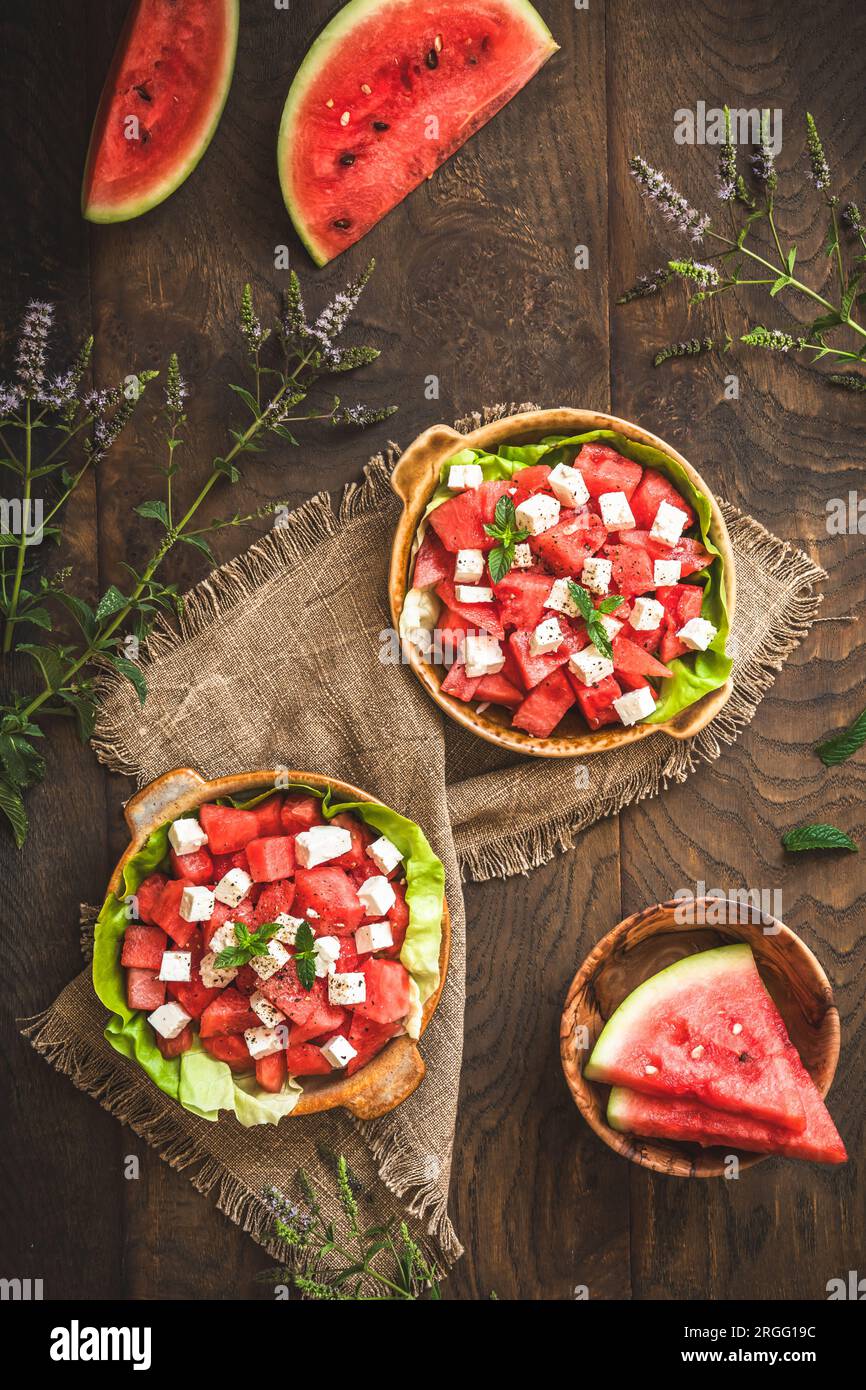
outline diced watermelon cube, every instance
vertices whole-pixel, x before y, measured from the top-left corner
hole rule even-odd
[[[189,1023],[175,1038],[165,1038],[155,1033],[155,1040],[158,1048],[163,1057],[169,1060],[183,1054],[191,1048],[193,1041],[193,1032],[192,1027]]]
[[[203,1039],[218,1035],[243,1033],[247,1029],[259,1026],[260,1021],[250,1008],[248,998],[230,985],[219,992],[218,996],[203,1011],[200,1021],[200,1034]]]
[[[478,684],[481,678],[469,678],[466,674],[464,663],[460,661],[455,661],[443,682],[441,688],[443,692],[463,701],[467,702],[474,699]]]
[[[196,924],[188,922],[180,916],[179,908],[182,895],[186,885],[182,879],[171,879],[166,883],[153,913],[155,923],[168,933],[179,947],[185,948],[194,937],[196,932]]]
[[[231,807],[206,804],[199,808],[199,822],[208,836],[209,848],[212,854],[225,854],[244,849],[250,841],[259,834],[258,823],[255,815],[252,811],[242,810]]]
[[[656,592],[656,598],[664,605],[666,612],[662,641],[659,655],[663,661],[668,662],[687,653],[689,649],[676,637],[676,633],[692,618],[700,616],[703,600],[703,588],[699,585],[677,584],[678,585],[660,587]]]
[[[239,868],[249,874],[249,865],[245,849],[230,854],[213,856],[213,877],[209,882],[218,883],[232,868]]]
[[[366,846],[372,842],[377,837],[369,831],[368,827],[351,814],[340,814],[333,817],[330,823],[334,826],[347,830],[353,839],[351,849],[332,861],[333,864],[348,870],[356,868],[366,860]]]
[[[282,969],[268,979],[260,982],[259,991],[294,1023],[305,1023],[323,1004],[328,1005],[326,981],[317,977],[311,990],[307,990],[299,979],[294,961],[290,960]]]
[[[162,929],[154,926],[130,924],[126,929],[121,956],[121,966],[132,967],[144,970],[160,970],[163,952],[167,949],[167,935]]]
[[[320,799],[314,795],[301,793],[290,793],[285,796],[281,813],[282,826],[284,833],[293,835],[323,823]]]
[[[126,990],[128,1007],[132,1010],[140,1010],[151,1012],[164,1003],[166,988],[165,982],[158,980],[158,971],[138,968],[129,968],[126,973]]]
[[[596,499],[603,493],[621,491],[630,499],[642,481],[643,469],[640,465],[624,457],[606,444],[596,442],[583,445],[573,464],[583,475],[591,496]]]
[[[593,686],[588,687],[579,682],[576,677],[571,680],[584,718],[591,729],[595,730],[607,724],[617,724],[621,722],[613,704],[623,693],[620,685],[612,675]]]
[[[308,917],[312,911],[315,915],[311,918],[317,930],[321,927],[327,927],[338,933],[342,931],[353,931],[361,922],[365,914],[354,885],[344,869],[327,865],[311,869],[298,869],[295,874],[296,894],[294,904],[295,916]]]
[[[216,1058],[226,1063],[233,1072],[240,1073],[248,1072],[253,1070],[254,1064],[246,1045],[245,1039],[241,1035],[233,1034],[208,1037],[202,1036],[202,1042],[206,1051]]]
[[[562,669],[555,669],[530,691],[515,712],[512,721],[515,728],[521,729],[537,737],[545,738],[551,735],[567,711],[574,704],[576,696],[568,677]]]
[[[256,904],[253,919],[254,924],[258,927],[267,922],[274,922],[282,914],[290,914],[295,894],[295,885],[291,879],[282,879],[264,887]]]
[[[652,689],[649,681],[643,675],[631,672],[617,671],[616,677],[623,691],[630,691],[639,689],[645,687]],[[654,690],[653,694],[655,698]]]
[[[349,1061],[346,1071],[349,1076],[353,1075],[372,1059],[400,1029],[400,1023],[377,1023],[359,1014],[356,1008],[353,1014],[348,1041],[358,1054]]]
[[[258,976],[249,964],[239,967],[236,977],[233,982],[235,987],[242,993],[247,996],[258,990],[261,982]]]
[[[173,848],[170,851],[170,860],[174,875],[192,885],[206,885],[214,882],[214,869],[213,860],[208,850],[204,848],[179,857]]]
[[[413,586],[417,588],[431,588],[443,579],[454,579],[454,559],[445,549],[435,531],[429,528],[416,555],[413,577]]]
[[[477,489],[462,493],[441,504],[430,514],[429,523],[447,551],[454,553],[462,549],[480,549],[484,551],[491,549],[496,541],[486,533],[484,527],[493,521],[496,503],[508,490],[510,483],[503,481],[490,481],[483,484]]]
[[[643,549],[626,544],[609,544],[604,547],[604,556],[612,562],[612,578],[611,589],[617,591],[628,598],[646,592],[654,587],[653,563],[649,556]]]
[[[286,1059],[288,1074],[294,1076],[319,1075],[330,1074],[332,1070],[331,1066],[318,1047],[309,1043],[304,1043],[291,1047],[286,1052]]]
[[[517,631],[511,634],[508,640],[508,646],[520,671],[522,683],[529,692],[555,670],[566,663],[571,655],[588,644],[588,638],[585,631],[568,625],[563,621],[561,625],[565,633],[565,639],[556,651],[537,656],[532,655],[530,647],[532,634],[528,631]]]
[[[204,1011],[220,994],[220,989],[206,987],[201,979],[200,964],[204,952],[202,935],[198,934],[190,943],[191,959],[191,980],[187,982],[170,982],[168,986],[168,994],[177,1000],[192,1018],[200,1018]]]
[[[536,464],[520,469],[514,474],[511,485],[517,488],[513,499],[515,507],[529,496],[548,488],[549,477],[552,470],[548,464]]]
[[[499,612],[499,605],[496,601],[487,603],[463,603],[458,601],[454,584],[449,580],[443,580],[436,586],[436,594],[449,609],[463,617],[474,627],[480,629],[500,638],[505,634]]]
[[[597,552],[607,540],[607,532],[600,518],[587,508],[576,511],[571,511],[552,528],[538,536],[532,537],[529,542],[531,551],[557,576],[579,578],[586,559]]]
[[[409,922],[410,913],[408,904],[406,900],[406,883],[392,883],[396,897],[395,902],[386,915],[391,926],[393,945],[385,950],[382,954],[390,958],[399,959]]]
[[[155,924],[153,912],[162,894],[163,889],[169,880],[166,874],[159,872],[154,872],[147,876],[141,883],[136,891],[137,915],[141,921],[151,925]]]
[[[671,676],[672,672],[669,668],[623,634],[619,633],[613,640],[612,644],[615,673],[623,672],[663,679]]]
[[[648,468],[644,473],[639,485],[630,498],[631,509],[638,527],[647,531],[651,529],[661,502],[665,501],[687,514],[689,519],[683,529],[688,530],[696,523],[695,512],[674,486],[661,472]]]
[[[237,922],[242,922],[248,926],[255,926],[256,908],[249,896],[234,908],[218,902],[214,904],[214,910],[209,922],[203,924],[203,935],[206,948],[208,948],[212,937],[217,930],[228,921]]]
[[[405,967],[398,961],[373,956],[364,960],[359,969],[366,977],[366,997],[365,1002],[355,1005],[354,1013],[375,1023],[392,1023],[404,1019],[409,1011],[409,974]]]
[[[618,533],[618,543],[622,545],[631,545],[645,550],[652,561],[658,559],[679,561],[681,568],[681,579],[706,568],[714,558],[708,550],[697,540],[687,536],[681,538],[673,548],[651,538],[649,532],[644,530],[634,530]]]
[[[282,797],[278,794],[251,808],[256,819],[258,830],[258,837],[280,836],[283,832],[282,821]]]
[[[525,693],[500,673],[484,676],[478,682],[475,696],[478,700],[500,705],[513,709],[519,705]]]
[[[545,603],[549,597],[553,581],[551,576],[537,571],[524,572],[512,570],[494,589],[499,606],[501,622],[507,628],[534,629],[549,613],[545,614]]]
[[[280,835],[254,839],[247,844],[247,853],[251,876],[257,883],[268,883],[289,877],[294,872],[294,838],[287,836]]]
[[[350,1016],[349,1010],[330,1005],[326,997],[319,1005],[310,1011],[307,1018],[302,1023],[292,1022],[289,1032],[289,1046],[295,1046],[316,1039],[344,1032],[348,1025]]]
[[[287,1075],[287,1063],[285,1050],[257,1059],[255,1064],[256,1081],[264,1090],[273,1093],[277,1093],[281,1091]]]

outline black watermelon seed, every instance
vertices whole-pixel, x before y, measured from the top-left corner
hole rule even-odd
[[[388,123],[381,121],[377,120],[373,122],[373,129],[379,131],[384,131],[390,128]]]
[[[433,48],[431,48],[426,55],[426,63],[429,69],[437,69],[439,60],[437,51]]]
[[[350,166],[354,164],[356,156],[350,152],[346,152],[340,156],[339,163],[346,166]]]
[[[334,220],[333,225],[336,229],[345,230],[350,228],[351,222],[349,218],[342,218]]]
[[[144,83],[139,85],[134,85],[133,89],[141,98],[143,100],[149,103],[154,99]]]

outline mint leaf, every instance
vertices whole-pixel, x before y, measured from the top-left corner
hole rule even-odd
[[[858,853],[858,847],[847,834],[836,827],[825,823],[816,823],[795,828],[782,835],[782,843],[785,849],[792,852],[797,852],[816,849],[843,849]]]
[[[823,743],[819,744],[816,749],[817,754],[825,765],[830,767],[839,765],[860,749],[866,741],[866,708],[847,730],[841,731]]]
[[[296,936],[294,961],[298,978],[303,988],[309,992],[313,987],[316,978],[315,969],[316,963],[315,940],[313,932],[308,923],[303,923],[298,929]]]
[[[596,612],[589,592],[582,586],[569,579],[568,584],[569,594],[588,625],[593,618]]]
[[[622,605],[625,600],[623,596],[617,595],[611,595],[604,598],[599,606],[597,612],[601,614],[608,615],[613,613]]]
[[[509,546],[504,543],[491,551],[488,556],[488,567],[493,584],[499,584],[511,569],[514,561],[515,547],[512,542]]]

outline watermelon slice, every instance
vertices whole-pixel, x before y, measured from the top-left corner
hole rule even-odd
[[[566,674],[560,669],[554,669],[524,698],[514,713],[513,726],[541,739],[549,737],[576,700],[575,692]]]
[[[434,586],[443,579],[454,579],[454,560],[445,549],[434,530],[428,530],[416,556],[413,579],[413,585],[417,588],[428,588]]]
[[[606,1118],[613,1129],[642,1136],[695,1143],[703,1147],[724,1147],[754,1152],[777,1153],[790,1157],[837,1164],[847,1161],[845,1146],[813,1081],[804,1070],[799,1093],[806,1115],[806,1128],[798,1134],[784,1128],[744,1116],[718,1111],[697,1103],[680,1100],[663,1100],[618,1086],[611,1089]]]
[[[736,944],[701,952],[680,960],[645,981],[624,1000],[605,1025],[584,1071],[588,1079],[621,1086],[666,1099],[694,1099],[710,1107],[765,1121],[799,1133],[806,1127],[806,1114],[800,1095],[800,1080],[790,1058],[791,1046],[783,1023],[760,978],[749,945]]]
[[[323,265],[352,245],[456,151],[530,80],[558,46],[528,0],[436,0],[349,0],[314,41],[291,85],[282,116],[276,153],[285,206],[316,264]]]
[[[216,130],[229,91],[235,63],[239,15],[238,0],[135,0],[117,45],[98,108],[89,145],[82,190],[82,213],[91,222],[109,223],[131,219],[145,213],[169,197],[197,166]]]

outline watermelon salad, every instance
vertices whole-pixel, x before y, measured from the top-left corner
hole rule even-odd
[[[540,739],[551,737],[574,708],[590,730],[652,721],[673,713],[665,687],[675,676],[680,709],[723,681],[730,666],[723,649],[727,625],[721,581],[721,557],[707,534],[709,505],[683,472],[674,480],[654,464],[666,456],[615,436],[617,448],[597,431],[583,442],[555,440],[490,456],[466,449],[447,462],[417,540],[404,630],[418,619],[435,659],[447,668],[441,691],[476,708],[499,707],[515,728]],[[653,457],[652,464],[626,455],[622,450]],[[694,668],[685,679],[682,658]]]
[[[605,1024],[583,1072],[587,1079],[611,1085],[606,1117],[611,1128],[641,1136],[835,1163],[846,1162],[847,1152],[820,1094],[790,1038],[784,1022],[761,979],[750,946],[742,942],[687,956],[648,979],[628,996]]]
[[[98,925],[94,977],[100,997],[117,1010],[106,1036],[120,1051],[133,1052],[158,1083],[182,1100],[198,1087],[194,1108],[210,1118],[232,1101],[215,1101],[213,1059],[254,1095],[296,1096],[308,1078],[355,1074],[398,1035],[420,1036],[424,1004],[438,985],[444,873],[418,826],[376,803],[351,802],[333,806],[330,796],[300,788],[261,797],[243,806],[208,803],[162,826],[126,869],[126,896],[109,895]],[[276,1119],[284,1112],[257,1114],[253,1122]]]

